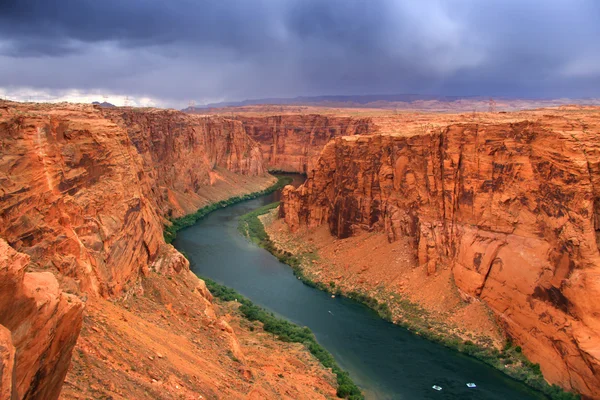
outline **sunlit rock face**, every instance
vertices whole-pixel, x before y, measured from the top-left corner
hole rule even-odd
[[[31,262],[29,256],[15,251],[4,240],[0,239],[0,393],[2,399],[57,399],[63,382],[68,369],[72,351],[78,337],[82,322],[83,304],[76,296],[67,294],[60,290],[56,277],[50,272],[24,272]]]
[[[598,118],[581,125],[559,116],[546,116],[534,122],[475,124],[455,124],[414,135],[377,135],[336,138],[326,146],[304,185],[296,189],[288,185],[283,192],[281,214],[292,230],[326,224],[332,234],[340,238],[351,236],[359,230],[376,230],[385,232],[389,241],[408,238],[413,245],[414,256],[430,275],[443,268],[451,268],[457,287],[465,296],[485,300],[507,332],[533,362],[540,363],[545,377],[551,382],[593,396],[600,396],[600,304],[600,264],[597,229],[600,225],[600,146]]]
[[[226,185],[233,176],[239,179],[266,175],[261,153],[257,144],[246,135],[240,123],[220,118],[204,118],[166,110],[113,109],[109,110],[79,105],[50,106],[46,105],[32,106],[16,105],[2,110],[0,127],[4,155],[0,161],[0,170],[5,174],[0,183],[2,192],[0,234],[14,248],[31,256],[33,261],[75,280],[79,288],[85,292],[108,296],[120,293],[154,261],[164,245],[162,227],[166,217],[181,216],[209,203],[215,197],[227,198],[226,193],[213,193],[215,188]]]
[[[116,298],[139,286],[139,281],[151,268],[165,274],[177,274],[190,269],[187,260],[163,240],[163,225],[168,219],[189,213],[206,204],[240,194],[263,189],[273,183],[274,178],[266,174],[260,148],[245,132],[240,122],[218,118],[202,118],[171,110],[137,109],[105,109],[88,105],[58,104],[25,104],[1,102],[0,110],[0,397],[53,399],[58,397],[82,325],[83,301],[90,298]]]

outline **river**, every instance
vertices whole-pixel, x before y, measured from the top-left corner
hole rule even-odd
[[[375,312],[356,302],[345,298],[333,298],[328,294],[303,284],[294,276],[290,267],[280,262],[269,253],[246,240],[237,230],[239,216],[279,199],[279,192],[217,210],[193,226],[179,232],[173,244],[189,256],[192,270],[200,276],[207,277],[234,289],[257,304],[288,320],[311,329],[319,342],[333,355],[341,367],[347,371],[364,392],[367,399],[545,399],[541,395],[483,363],[437,344],[428,341],[402,328],[380,319]],[[468,389],[466,382],[475,382],[478,388]],[[433,390],[432,385],[442,386],[442,391]]]

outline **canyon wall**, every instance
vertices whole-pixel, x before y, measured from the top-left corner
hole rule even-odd
[[[3,153],[0,168],[4,175],[0,182],[0,235],[16,250],[28,254],[39,267],[56,270],[63,276],[72,278],[83,291],[108,296],[121,292],[126,284],[135,280],[143,270],[154,261],[164,245],[162,227],[166,217],[181,216],[211,202],[215,197],[226,198],[228,193],[214,193],[216,189],[230,186],[232,178],[251,182],[253,177],[265,175],[261,153],[257,145],[245,135],[240,123],[219,118],[207,119],[167,110],[102,110],[87,106],[72,105],[63,107],[41,106],[21,112],[18,108],[4,110],[0,127]]]
[[[538,362],[548,381],[590,396],[600,397],[600,306],[596,300],[600,295],[599,229],[600,225],[600,119],[592,115],[585,121],[548,115],[531,122],[450,125],[442,129],[415,135],[377,135],[334,138],[324,149],[314,171],[308,175],[306,183],[297,189],[290,186],[284,188],[280,213],[293,231],[303,226],[316,227],[327,223],[331,234],[344,239],[361,230],[385,232],[389,241],[408,240],[418,264],[432,274],[441,269],[451,269],[458,289],[467,298],[483,300],[488,304],[507,333],[533,362]]]
[[[194,211],[200,207],[214,201],[214,187],[220,184],[228,184],[234,173],[244,177],[263,176],[266,172],[261,149],[246,133],[241,123],[236,121],[219,117],[203,117],[170,110],[149,109],[144,111],[137,110],[103,109],[104,115],[127,132],[129,140],[142,160],[144,171],[152,182],[151,197],[157,200],[159,208],[165,215],[178,217]]]
[[[90,107],[71,106],[63,108],[20,111],[11,109],[5,111],[2,126],[3,157],[0,161],[2,200],[0,204],[0,234],[13,248],[30,256],[33,263],[44,269],[55,271],[84,292],[107,296],[117,294],[127,282],[135,280],[143,268],[150,263],[162,244],[162,225],[151,198],[147,197],[152,187],[151,181],[144,174],[143,160],[131,144],[126,131],[107,120],[100,112]]]
[[[260,144],[268,169],[290,172],[306,173],[313,170],[320,153],[324,146],[333,138],[341,136],[348,136],[372,133],[375,128],[370,118],[359,118],[336,116],[326,116],[315,114],[305,115],[288,115],[261,117],[239,115],[235,118],[242,122],[248,135]]]
[[[220,118],[202,118],[170,110],[134,109],[103,110],[98,107],[70,104],[50,105],[1,102],[0,107],[0,237],[5,241],[0,241],[0,348],[2,384],[0,393],[10,393],[17,398],[57,398],[82,321],[82,305],[78,299],[118,297],[136,285],[149,269],[171,273],[187,270],[185,259],[163,240],[162,227],[169,217],[181,216],[213,201],[265,188],[274,182],[274,178],[266,174],[259,146],[245,134],[241,123]]]
[[[81,327],[83,308],[82,302],[75,296],[62,292],[54,275],[49,272],[24,272],[29,263],[29,256],[15,251],[4,240],[0,240],[0,399],[53,399],[57,398],[69,365],[70,357]]]

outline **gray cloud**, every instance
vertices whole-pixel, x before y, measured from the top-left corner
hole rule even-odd
[[[170,104],[177,104],[188,99],[227,100],[264,97],[331,94],[414,93],[450,95],[585,97],[600,94],[600,7],[595,0],[424,0],[417,2],[406,0],[203,0],[152,0],[104,1],[74,0],[6,0],[0,4],[0,87],[30,87],[52,91],[74,89],[154,97]]]

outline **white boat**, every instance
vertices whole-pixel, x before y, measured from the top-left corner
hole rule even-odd
[[[470,388],[475,388],[477,387],[475,383],[466,383],[466,386]]]
[[[438,391],[441,391],[442,389],[442,387],[437,385],[433,385],[432,388]]]

